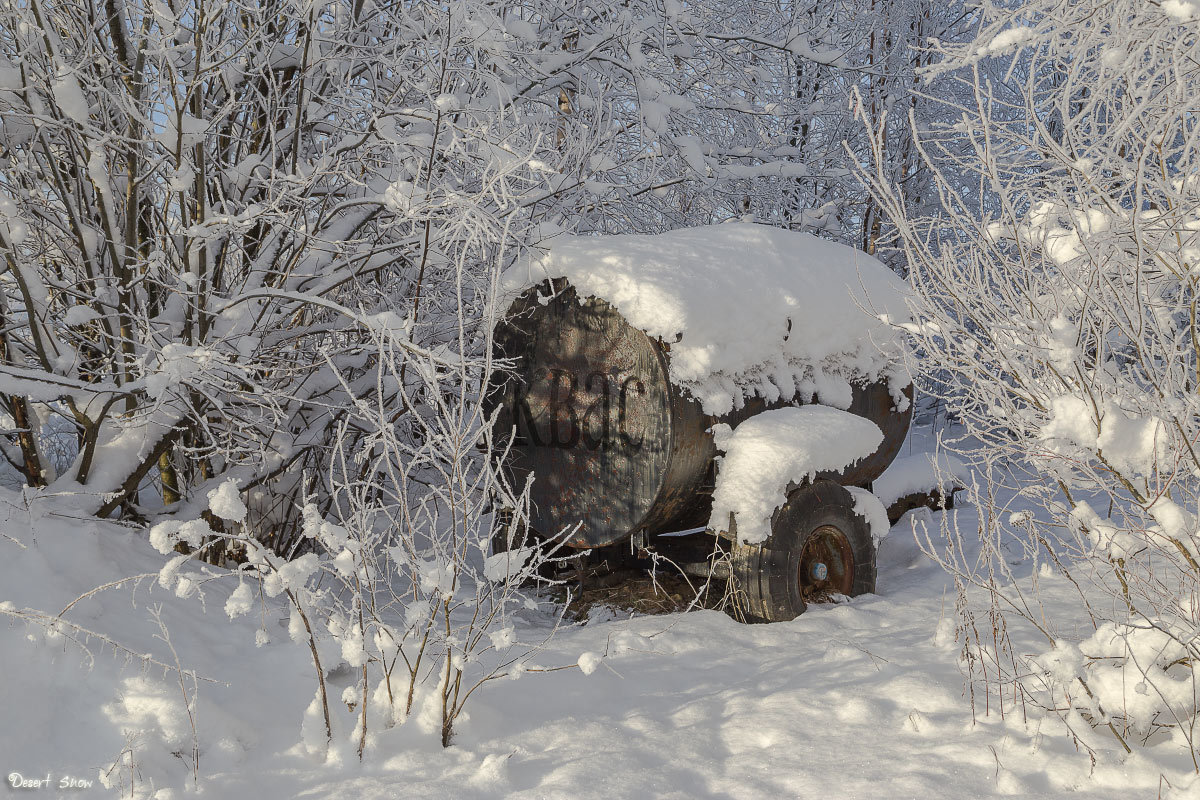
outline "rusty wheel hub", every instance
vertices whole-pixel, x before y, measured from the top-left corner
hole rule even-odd
[[[848,538],[842,531],[832,525],[824,525],[813,531],[806,541],[800,557],[797,574],[801,594],[806,602],[819,602],[834,594],[849,595],[853,587],[854,577],[853,555]]]

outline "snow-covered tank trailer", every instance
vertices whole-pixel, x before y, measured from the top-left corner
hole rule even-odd
[[[886,513],[869,488],[897,455],[909,427],[912,396],[899,325],[909,320],[904,284],[879,261],[859,251],[811,236],[750,223],[729,223],[662,234],[559,238],[544,255],[506,273],[506,287],[516,298],[496,333],[497,350],[512,366],[499,380],[500,429],[514,435],[509,467],[518,481],[532,474],[530,527],[541,536],[563,536],[570,548],[591,549],[629,543],[662,551],[691,570],[712,568],[703,552],[729,553],[716,568],[733,581],[735,601],[746,618],[769,621],[791,620],[813,601],[874,591],[876,546],[888,527]]]

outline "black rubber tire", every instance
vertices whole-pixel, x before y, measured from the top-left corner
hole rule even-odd
[[[731,547],[731,575],[735,606],[744,620],[750,622],[778,622],[792,620],[806,609],[805,595],[812,599],[836,582],[838,592],[854,596],[874,592],[876,582],[876,552],[867,521],[853,511],[853,497],[842,485],[826,480],[818,480],[791,493],[785,505],[776,511],[772,521],[772,534],[763,543],[752,545],[735,542]],[[829,578],[828,583],[811,579],[803,585],[800,573],[802,557],[812,558],[813,550],[824,546],[842,555],[843,564],[834,568],[838,575]],[[809,554],[804,551],[811,539]]]

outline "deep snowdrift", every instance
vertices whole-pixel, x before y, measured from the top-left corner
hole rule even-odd
[[[671,344],[671,380],[691,391],[708,413],[720,414],[741,406],[745,398],[758,394],[770,400],[800,394],[808,401],[815,393],[822,404],[845,409],[850,404],[850,382],[888,377],[898,402],[902,402],[899,392],[909,381],[903,362],[903,334],[892,325],[910,321],[906,286],[878,260],[852,248],[808,235],[751,223],[728,223],[652,235],[554,238],[544,256],[513,268],[505,276],[505,288],[517,293],[547,278],[567,278],[582,299],[592,295],[608,301],[634,326]]]

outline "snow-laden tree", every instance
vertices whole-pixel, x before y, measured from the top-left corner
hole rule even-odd
[[[370,359],[370,330],[386,320],[424,357],[440,348],[480,356],[492,275],[560,228],[643,226],[644,199],[682,182],[720,180],[723,153],[705,129],[727,127],[742,109],[704,110],[688,94],[747,96],[746,75],[704,79],[731,44],[703,34],[711,13],[633,4],[599,8],[467,1],[440,4],[348,2],[111,2],[32,0],[0,8],[0,369],[8,432],[4,455],[26,484],[79,495],[86,510],[103,515],[185,509],[217,482],[233,476],[266,520],[289,519],[301,468],[371,385],[354,383]],[[76,439],[75,458],[49,458],[46,449],[65,434]],[[676,209],[671,224],[710,220]],[[399,403],[395,423],[418,410]]]
[[[929,200],[926,176],[906,122],[909,109],[924,123],[941,116],[944,107],[930,96],[942,87],[918,87],[915,74],[929,58],[928,40],[960,41],[974,22],[974,15],[960,3],[933,3],[926,0],[836,0],[795,4],[744,2],[690,5],[670,18],[682,48],[706,68],[683,85],[685,102],[695,109],[700,125],[683,133],[693,141],[684,156],[716,155],[706,180],[682,183],[649,199],[654,213],[642,215],[641,225],[676,226],[701,213],[715,220],[748,213],[760,221],[797,230],[814,231],[874,253],[885,233],[878,208],[852,172],[870,157],[870,140],[855,118],[858,105],[875,117],[888,110],[886,172],[912,202]]]
[[[1199,759],[1197,680],[1200,676],[1200,332],[1200,118],[1200,2],[1186,0],[1159,3],[1037,0],[1023,4],[985,3],[979,35],[969,45],[941,48],[930,74],[960,84],[954,122],[918,133],[922,156],[933,172],[943,209],[931,215],[914,211],[879,162],[870,178],[874,195],[899,231],[926,317],[916,336],[946,381],[939,389],[982,453],[992,485],[979,492],[986,559],[976,563],[954,546],[942,555],[963,582],[982,586],[992,603],[990,620],[963,626],[978,646],[973,672],[1007,687],[1059,711],[1090,750],[1112,746],[1086,731],[1089,724],[1125,745],[1172,737]],[[1039,653],[1010,652],[1004,622],[1018,619],[1045,635]],[[1009,516],[995,499],[1007,483],[1037,511]],[[1008,557],[1017,545],[1034,564],[1033,576],[1013,574]],[[1063,598],[1072,596],[1079,614],[1063,619]]]

